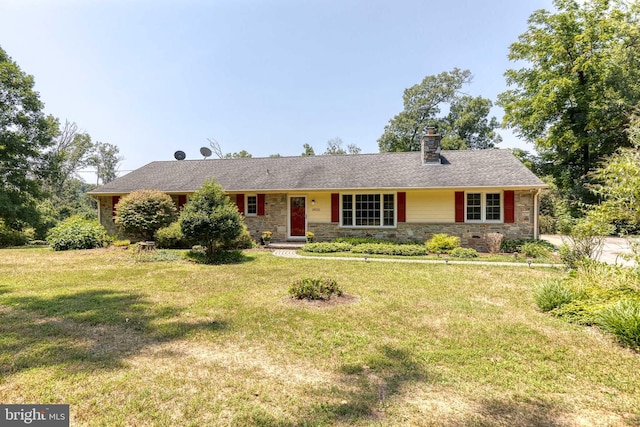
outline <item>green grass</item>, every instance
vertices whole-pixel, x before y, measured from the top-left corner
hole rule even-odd
[[[119,426],[132,425],[185,426],[452,425],[504,426],[519,425],[636,425],[640,420],[640,375],[638,354],[617,345],[614,340],[593,329],[564,322],[539,312],[532,298],[534,285],[562,274],[550,269],[518,269],[476,265],[402,264],[276,258],[268,252],[249,252],[241,264],[206,266],[166,257],[139,263],[129,251],[114,249],[54,253],[48,249],[0,250],[0,403],[70,403],[73,425]],[[287,297],[288,285],[301,277],[333,277],[350,297],[350,303],[325,306],[300,304]]]

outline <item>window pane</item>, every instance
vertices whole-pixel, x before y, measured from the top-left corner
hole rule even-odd
[[[383,226],[393,226],[395,217],[394,212],[394,194],[384,194],[384,207]]]
[[[257,196],[247,196],[247,206],[246,211],[248,215],[255,214],[253,215],[257,214]]]
[[[500,220],[501,218],[500,193],[487,193],[486,196],[486,220]]]
[[[342,195],[342,226],[353,226],[353,202],[352,195]]]
[[[467,193],[467,220],[481,220],[481,193]]]
[[[355,225],[360,226],[379,226],[381,213],[380,210],[380,194],[363,194],[361,195],[355,195]]]

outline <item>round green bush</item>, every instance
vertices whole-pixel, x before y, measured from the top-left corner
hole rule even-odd
[[[451,236],[442,232],[441,234],[434,234],[425,244],[429,252],[433,253],[437,252],[444,253],[448,253],[452,250],[460,246],[460,238],[456,236]]]
[[[463,248],[459,247],[454,249],[450,252],[450,256],[453,258],[477,258],[478,256],[478,251],[472,248]]]
[[[108,245],[111,240],[104,228],[94,220],[88,220],[78,216],[72,216],[50,230],[47,236],[47,240],[53,249],[57,251],[63,250],[100,248]]]
[[[289,286],[289,293],[292,298],[300,299],[319,300],[329,300],[333,294],[340,296],[344,293],[342,290],[334,279],[318,277],[320,278],[305,278],[297,280]]]
[[[520,252],[524,255],[528,257],[535,258],[545,258],[549,256],[550,252],[548,248],[543,244],[539,244],[538,242],[529,242],[522,244],[520,248]]]
[[[152,240],[156,231],[171,224],[176,218],[176,208],[175,204],[170,196],[162,192],[155,190],[139,190],[122,197],[116,206],[116,215],[115,222],[125,233],[132,234],[147,240]]]

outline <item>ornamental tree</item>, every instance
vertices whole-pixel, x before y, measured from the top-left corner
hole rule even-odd
[[[231,249],[243,231],[243,219],[236,206],[229,198],[220,185],[212,179],[204,184],[190,199],[184,207],[179,220],[182,232],[186,238],[206,247],[207,257],[211,260],[216,251]]]
[[[127,195],[120,199],[116,207],[116,214],[115,223],[119,226],[122,231],[138,236],[146,240],[153,240],[155,232],[159,229],[167,226],[173,222],[176,218],[176,205],[168,194],[155,190],[138,190]]]

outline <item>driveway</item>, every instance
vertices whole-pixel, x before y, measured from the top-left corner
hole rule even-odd
[[[631,260],[626,260],[622,258],[623,255],[628,254],[632,254],[632,251],[627,240],[619,237],[606,237],[604,243],[601,256],[598,259],[603,262],[611,264],[616,264],[626,266],[631,266],[635,265],[635,262]],[[564,236],[558,235],[541,235],[540,238],[549,242],[558,247],[564,243],[563,240]]]

